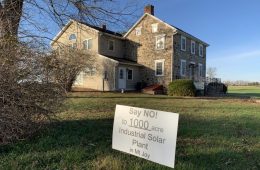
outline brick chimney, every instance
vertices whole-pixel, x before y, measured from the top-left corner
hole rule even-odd
[[[103,30],[106,30],[106,25],[103,24],[102,27]]]
[[[145,5],[144,12],[144,13],[148,13],[152,15],[154,15],[154,6],[152,5],[147,5],[146,7]]]

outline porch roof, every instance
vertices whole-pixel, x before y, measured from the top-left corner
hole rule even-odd
[[[101,55],[103,56],[111,59],[116,61],[120,64],[131,65],[141,67],[144,65],[139,64],[135,61],[134,61],[128,59],[122,58],[112,57],[114,56]]]

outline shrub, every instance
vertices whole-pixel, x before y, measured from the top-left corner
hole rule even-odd
[[[228,90],[228,89],[227,85],[223,84],[223,93],[226,94]]]
[[[176,80],[170,83],[168,87],[168,94],[172,96],[174,95],[175,96],[195,96],[196,92],[196,90],[195,85],[194,85],[192,80],[191,80],[180,79]]]
[[[137,82],[135,88],[137,91],[141,91],[143,88],[147,87],[147,84],[144,82]]]
[[[228,89],[228,88],[225,84],[216,82],[211,82],[213,83],[209,83],[207,86],[207,92],[213,94],[223,94],[221,93],[226,94]]]
[[[35,49],[29,45],[11,41],[0,41],[0,107],[0,145],[4,145],[14,141],[26,138],[35,133],[52,119],[55,113],[59,111],[61,105],[65,98],[65,92],[61,84],[45,80],[46,75],[45,72],[47,65],[41,64],[39,61],[47,56],[39,50]],[[51,72],[51,69],[47,70]]]

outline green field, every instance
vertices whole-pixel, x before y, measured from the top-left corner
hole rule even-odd
[[[245,97],[256,98],[260,98],[260,86],[229,86],[228,89],[228,93],[232,96],[243,97],[247,98]]]
[[[176,157],[176,170],[205,169],[260,169],[260,104],[254,103],[249,100],[222,98],[177,98],[165,96],[154,96],[130,93],[131,94],[107,93],[73,93],[68,99],[64,107],[64,111],[57,116],[58,120],[34,137],[11,145],[0,147],[0,169],[106,169],[145,169],[149,170],[158,169],[169,169],[169,168],[126,154],[111,149],[113,120],[115,105],[120,104],[153,109],[180,113]]]

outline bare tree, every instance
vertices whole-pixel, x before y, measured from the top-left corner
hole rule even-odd
[[[69,19],[75,19],[83,21],[93,25],[100,25],[106,23],[113,24],[118,26],[123,25],[127,27],[132,23],[127,19],[129,15],[134,16],[136,9],[140,3],[136,0],[128,0],[123,3],[115,0],[66,0],[62,1],[58,0],[41,0],[37,1],[31,0],[0,0],[0,38],[11,36],[17,37],[18,35],[26,37],[32,35],[29,35],[25,28],[19,27],[21,23],[26,23],[34,27],[38,30],[47,31],[43,24],[39,25],[38,22],[40,16],[47,17],[62,27]],[[35,17],[33,13],[37,12],[39,16]]]
[[[32,134],[43,125],[51,119],[53,114],[58,110],[63,101],[67,91],[70,90],[71,86],[79,72],[82,71],[87,64],[86,60],[91,62],[91,54],[87,54],[82,51],[73,51],[74,57],[77,53],[77,60],[71,58],[70,52],[62,53],[51,52],[45,53],[49,50],[45,46],[46,41],[42,41],[42,38],[48,38],[43,35],[34,34],[35,30],[31,31],[32,26],[38,31],[48,33],[48,24],[39,24],[40,17],[47,17],[62,27],[71,18],[86,22],[90,24],[98,25],[106,23],[128,26],[129,22],[125,18],[135,12],[136,6],[135,0],[124,2],[124,8],[118,1],[112,0],[41,0],[37,1],[33,0],[0,0],[0,96],[0,144],[4,144],[19,139],[24,138]],[[37,16],[33,15],[37,12]]]
[[[50,82],[55,82],[61,85],[66,92],[70,92],[75,81],[78,75],[82,72],[87,68],[91,68],[96,59],[94,54],[88,51],[81,50],[69,48],[67,49],[69,50],[63,49],[62,52],[57,51],[53,51],[51,54],[41,60],[46,65],[45,70],[45,78],[44,76],[45,81]],[[77,58],[76,60],[74,59]]]
[[[208,67],[207,72],[208,79],[209,78],[211,79],[216,78],[217,70],[215,67]]]
[[[0,87],[0,144],[5,144],[32,134],[46,123],[57,110],[64,100],[64,90],[58,83],[52,82],[44,82],[43,77],[46,64],[38,62],[40,59],[45,57],[45,54],[39,51],[28,44],[17,43],[17,41],[3,41],[1,46],[7,47],[0,50],[0,80],[1,78]]]

